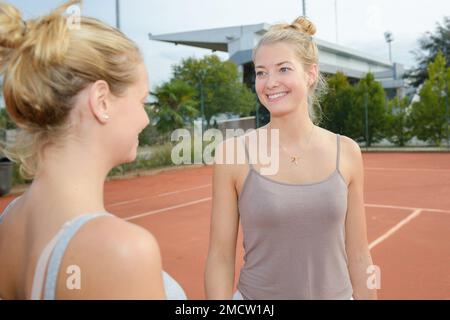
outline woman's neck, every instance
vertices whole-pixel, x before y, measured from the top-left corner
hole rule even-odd
[[[110,169],[103,159],[101,155],[96,152],[90,152],[89,146],[84,147],[71,144],[60,149],[52,149],[46,152],[39,171],[30,188],[29,194],[52,202],[57,206],[63,206],[67,208],[66,213],[69,216],[92,212],[104,212],[104,183],[106,176]]]
[[[304,146],[307,144],[313,129],[315,125],[314,125],[309,116],[307,112],[302,112],[300,107],[297,112],[293,112],[289,114],[285,115],[281,117],[271,117],[271,120],[268,126],[269,129],[279,129],[279,140],[280,144],[288,148],[295,148],[299,146]]]

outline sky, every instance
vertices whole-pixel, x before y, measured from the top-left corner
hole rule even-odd
[[[182,59],[194,56],[198,58],[213,52],[207,50],[149,40],[148,33],[155,35],[168,33],[261,23],[291,22],[298,16],[302,15],[302,2],[297,0],[124,0],[120,0],[121,30],[129,37],[135,41],[142,50],[147,67],[152,88],[171,78],[172,65],[180,63]],[[306,15],[317,27],[316,37],[331,42],[352,48],[372,56],[388,60],[388,47],[384,38],[384,32],[389,30],[393,34],[392,51],[393,61],[403,64],[407,68],[414,66],[415,61],[411,51],[418,48],[417,41],[426,31],[434,31],[438,22],[442,24],[445,14],[450,15],[450,0],[431,0],[427,1],[411,0],[306,0]],[[112,25],[116,24],[116,0],[85,0],[81,9],[82,15],[95,17]],[[23,14],[24,19],[33,18],[46,13],[64,2],[60,0],[11,0],[7,2],[16,6]],[[227,59],[229,54],[216,52],[222,59]]]

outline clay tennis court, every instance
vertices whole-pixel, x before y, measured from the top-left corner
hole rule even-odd
[[[378,298],[385,299],[450,299],[450,153],[364,153],[365,177],[365,200],[369,239],[373,261],[381,270],[381,287]],[[182,285],[190,299],[204,299],[203,275],[208,246],[212,188],[212,167],[206,166],[164,171],[152,175],[107,182],[105,193],[107,209],[122,218],[142,226],[152,232],[160,243],[164,269]],[[238,240],[238,250],[236,278],[242,262],[242,236]],[[11,195],[0,199],[0,210],[16,195]]]

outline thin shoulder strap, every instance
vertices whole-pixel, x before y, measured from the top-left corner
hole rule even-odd
[[[18,198],[13,199],[7,206],[4,210],[2,214],[0,216],[0,223],[2,222],[11,209],[12,207],[17,201],[20,197],[16,197]]]
[[[246,136],[243,136],[242,142],[244,146],[245,154],[247,162],[251,170],[252,168],[253,170],[253,164],[252,166],[251,160],[249,156],[249,153],[248,148],[246,142]]]
[[[340,157],[340,136],[341,135],[337,134],[337,149],[336,166],[336,170],[339,171]]]
[[[38,260],[35,270],[32,287],[31,296],[31,300],[39,300],[41,299],[43,284],[44,286],[45,275],[48,261],[53,250],[56,244],[60,238],[66,227],[65,224],[58,232],[47,245],[42,252]]]
[[[58,240],[51,255],[48,268],[44,291],[44,300],[54,300],[56,295],[56,286],[58,274],[63,257],[69,243],[72,238],[76,233],[85,223],[98,217],[105,216],[109,216],[109,213],[100,213],[96,214],[90,214],[84,215],[78,218],[68,225],[61,236]]]
[[[40,257],[36,266],[33,282],[31,297],[32,301],[41,299],[42,291],[44,287],[44,300],[54,300],[56,295],[56,286],[59,269],[66,249],[70,241],[79,229],[87,222],[98,217],[111,215],[107,213],[99,213],[97,214],[88,214],[80,216],[64,224],[55,237],[50,241],[42,252]],[[44,279],[45,281],[45,288],[44,285]]]

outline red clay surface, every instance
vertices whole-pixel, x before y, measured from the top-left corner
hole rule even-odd
[[[380,237],[384,239],[371,249],[373,261],[381,269],[381,288],[379,292],[379,299],[450,299],[450,153],[364,153],[365,175],[365,196],[368,236],[370,244]],[[105,200],[109,211],[120,217],[142,226],[152,232],[158,240],[161,248],[164,269],[180,282],[190,299],[204,299],[204,286],[203,275],[208,246],[212,187],[212,167],[202,167],[162,172],[155,175],[107,182],[105,186]],[[242,234],[238,240],[236,278],[242,263]],[[1,211],[14,196],[0,198]],[[418,210],[418,215],[405,223],[404,219]]]

